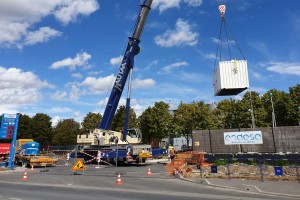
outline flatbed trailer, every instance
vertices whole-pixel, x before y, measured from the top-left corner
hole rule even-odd
[[[55,166],[58,161],[58,159],[54,157],[47,156],[41,155],[16,155],[15,158],[15,164],[21,165],[26,167],[33,166],[33,167],[40,166]]]

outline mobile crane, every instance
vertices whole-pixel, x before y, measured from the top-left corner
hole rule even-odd
[[[134,58],[140,51],[139,45],[142,32],[151,7],[151,5],[153,0],[144,0],[141,7],[132,36],[130,37],[115,81],[107,104],[100,124],[98,129],[95,129],[86,135],[81,135],[77,136],[77,144],[85,146],[85,144],[89,146],[83,148],[83,153],[86,155],[90,155],[93,161],[97,157],[110,163],[126,162],[129,163],[145,163],[147,158],[151,157],[151,146],[141,144],[141,134],[138,129],[128,129],[128,119],[130,107],[130,96],[131,90],[132,74],[134,63]],[[110,127],[128,77],[129,77],[127,98],[126,103],[125,119],[123,132],[109,131]],[[86,162],[89,161],[85,155]]]

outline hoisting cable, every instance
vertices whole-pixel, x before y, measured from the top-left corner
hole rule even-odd
[[[238,48],[238,49],[240,52],[244,60],[246,60],[246,59],[243,53],[242,52],[242,51],[234,37],[234,36],[230,30],[228,26],[228,28],[229,32],[231,36],[233,39],[233,40]]]
[[[223,18],[224,23],[224,27],[226,36],[228,49],[229,53],[229,60],[231,60],[231,54],[229,42],[227,31],[226,22],[225,23],[225,18]]]
[[[228,48],[229,58],[229,60],[232,60],[232,58],[230,46],[230,41],[228,35],[230,35],[231,35],[232,38],[242,56],[244,60],[246,60],[244,55],[241,49],[233,36],[233,35],[230,30],[227,24],[226,23],[225,16],[226,6],[224,5],[220,5],[219,7],[219,11],[221,15],[221,23],[219,33],[219,37],[218,42],[216,55],[215,60],[214,70],[215,72],[217,63],[218,57],[219,54],[219,60],[221,63],[222,59],[222,47],[223,43],[222,32],[222,30],[224,26],[225,35]],[[229,34],[228,34],[227,29],[229,32]]]
[[[222,36],[221,38],[222,34],[222,29],[224,21],[224,16],[226,7],[224,6],[226,5],[221,5],[220,4],[219,9],[221,16],[221,20],[222,18],[219,32],[219,35],[217,49],[215,58],[217,59],[215,59],[214,72],[216,67],[218,57],[219,49],[220,47],[220,56],[219,61],[221,61],[222,55],[221,57],[222,51]]]

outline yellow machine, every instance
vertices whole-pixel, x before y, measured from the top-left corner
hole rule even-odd
[[[41,155],[39,149],[39,143],[35,142],[31,139],[18,139],[17,141],[16,148],[15,163],[20,165],[27,166],[53,166],[57,163],[58,159],[55,157],[45,155]]]

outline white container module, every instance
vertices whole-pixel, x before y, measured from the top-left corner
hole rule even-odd
[[[213,80],[214,88],[214,95],[217,96],[225,96],[236,95],[240,93],[249,87],[248,71],[247,66],[247,61],[245,60],[233,60],[229,61],[223,61],[219,62],[219,66],[215,69],[214,74]]]

